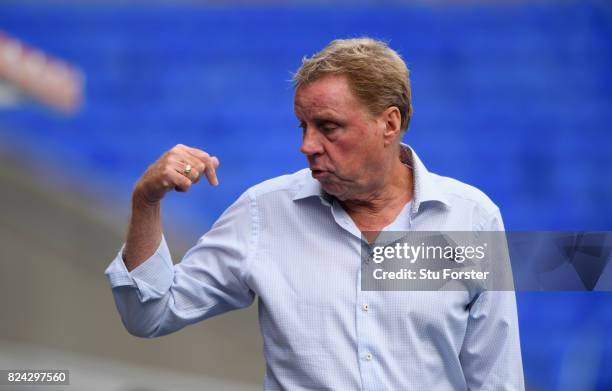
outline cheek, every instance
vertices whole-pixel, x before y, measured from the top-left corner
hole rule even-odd
[[[338,173],[343,173],[348,176],[359,175],[363,173],[364,168],[368,168],[378,155],[378,139],[375,134],[376,129],[364,127],[353,127],[333,142],[328,140],[325,146],[326,152],[330,163]]]
[[[329,161],[336,172],[342,176],[348,179],[359,175],[362,170],[367,157],[364,155],[363,146],[358,144],[346,143],[338,143],[331,149],[328,152]]]
[[[328,155],[330,160],[332,164],[338,168],[347,166],[351,164],[353,159],[354,159],[355,147],[347,143],[343,142],[335,142],[328,150]]]

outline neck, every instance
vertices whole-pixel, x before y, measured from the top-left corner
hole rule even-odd
[[[412,170],[401,162],[398,156],[394,161],[393,165],[386,176],[374,190],[357,199],[349,199],[341,201],[343,207],[361,229],[371,229],[376,230],[381,229],[395,219],[405,204],[411,200],[413,195],[413,179]]]

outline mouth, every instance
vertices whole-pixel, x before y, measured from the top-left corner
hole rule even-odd
[[[318,178],[324,176],[329,172],[325,170],[315,169],[311,169],[311,173],[314,178]]]

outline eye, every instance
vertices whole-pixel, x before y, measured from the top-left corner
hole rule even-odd
[[[338,125],[332,122],[324,122],[319,126],[322,132],[325,133],[331,133],[340,127]]]
[[[335,126],[326,126],[322,127],[322,130],[326,133],[330,133],[337,129],[337,127]]]

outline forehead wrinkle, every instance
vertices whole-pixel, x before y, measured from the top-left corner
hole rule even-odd
[[[294,103],[294,111],[298,114],[302,114],[308,117],[320,117],[333,116],[335,117],[342,116],[338,110],[338,108],[342,106],[342,99],[338,96],[330,96],[330,94],[319,94],[312,97],[301,97],[301,99],[296,99]]]
[[[347,121],[347,115],[353,116],[358,105],[353,93],[350,88],[347,77],[343,75],[330,75],[303,86],[295,91],[294,100],[294,112],[300,121],[311,120],[334,120]]]

